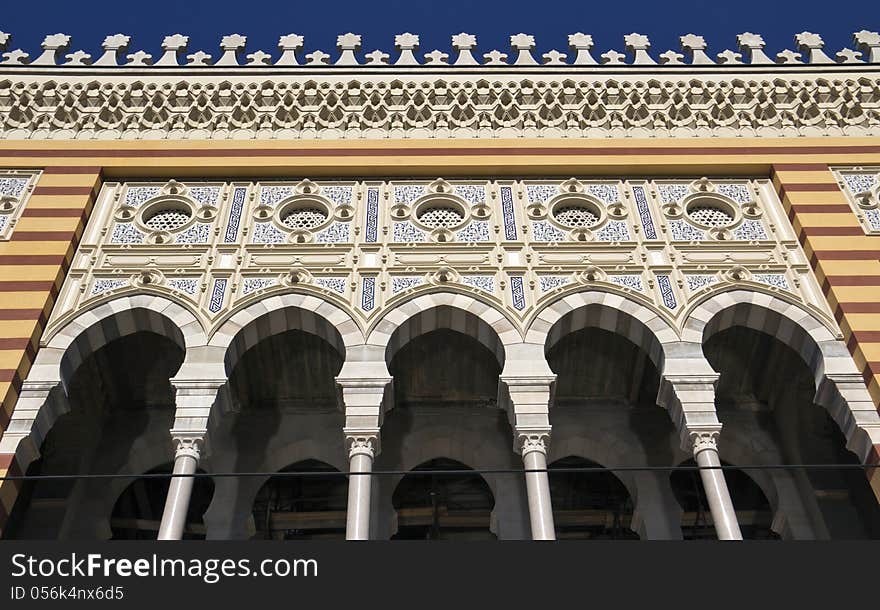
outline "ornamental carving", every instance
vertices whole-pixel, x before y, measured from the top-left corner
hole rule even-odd
[[[232,76],[205,82],[170,75],[119,77],[99,75],[77,76],[54,74],[49,77],[0,72],[0,137],[7,139],[104,139],[345,139],[505,137],[510,138],[698,136],[732,136],[759,137],[880,134],[880,79],[873,72],[805,75],[791,74],[740,74],[692,75],[661,73],[648,75],[590,76],[575,73],[549,74],[534,79],[507,74],[421,78],[367,74],[354,80],[335,75],[321,79],[299,74],[275,80],[251,76]]]
[[[291,292],[313,294],[345,310],[363,329],[405,300],[434,291],[456,291],[490,303],[524,329],[543,307],[575,291],[596,290],[622,294],[648,307],[674,326],[685,319],[690,307],[713,292],[739,287],[773,294],[806,307],[835,328],[830,312],[769,179],[715,176],[708,178],[577,177],[565,179],[489,179],[313,180],[128,182],[104,184],[50,320],[47,334],[78,312],[121,295],[146,292],[165,295],[198,313],[209,332],[232,313],[260,299]],[[144,215],[179,204],[212,211],[210,218],[196,217],[150,230]],[[304,213],[298,223],[284,223],[287,213]],[[438,209],[430,221],[416,216]],[[447,205],[458,211],[447,223]]]

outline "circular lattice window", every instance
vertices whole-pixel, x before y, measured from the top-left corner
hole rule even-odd
[[[292,208],[286,211],[281,215],[280,220],[282,224],[290,229],[311,230],[323,224],[327,220],[328,216],[326,211],[317,207],[302,207],[300,208]]]
[[[706,227],[725,227],[731,225],[735,221],[735,217],[731,210],[719,204],[703,202],[698,202],[688,207],[687,214],[691,221]]]
[[[179,229],[188,223],[192,217],[192,213],[188,208],[182,207],[164,207],[149,212],[144,219],[144,225],[149,228],[156,231],[174,231]]]
[[[423,225],[430,228],[450,228],[455,227],[463,223],[465,219],[464,213],[456,207],[448,205],[437,205],[426,207],[420,211],[417,217],[418,221]]]
[[[599,216],[596,211],[584,205],[577,205],[565,204],[554,209],[553,214],[554,219],[561,225],[571,228],[587,228],[596,225],[599,221]]]

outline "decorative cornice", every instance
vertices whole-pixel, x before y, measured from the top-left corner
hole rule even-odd
[[[631,73],[612,78],[566,72],[533,81],[521,73],[501,75],[464,74],[450,79],[387,72],[350,79],[339,76],[297,75],[256,79],[254,75],[208,80],[172,75],[121,78],[117,75],[69,75],[56,71],[47,77],[23,73],[0,75],[0,138],[7,139],[257,139],[341,139],[514,137],[563,137],[736,136],[759,137],[880,134],[880,74],[860,72],[789,75],[769,73],[688,75],[688,80],[659,71],[643,74]]]
[[[189,38],[180,34],[164,37],[161,58],[153,64],[151,54],[141,50],[125,56],[127,62],[119,63],[128,46],[131,38],[123,34],[108,35],[102,44],[104,52],[94,63],[90,54],[80,50],[68,54],[71,38],[63,33],[45,36],[40,54],[31,60],[31,54],[19,48],[2,54],[0,65],[17,68],[23,66],[59,66],[65,68],[149,68],[153,70],[181,66],[181,57],[187,57],[183,67],[191,68],[240,66],[257,69],[301,65],[297,56],[305,39],[296,33],[280,36],[278,43],[279,53],[273,62],[271,54],[261,50],[245,54],[247,38],[239,34],[223,36],[220,43],[221,54],[215,62],[210,54],[200,50],[186,55]],[[776,64],[823,64],[880,63],[880,33],[862,30],[853,34],[854,49],[846,48],[836,53],[833,59],[826,53],[821,35],[802,31],[793,38],[800,53],[787,48],[776,54]],[[532,54],[535,48],[535,38],[527,33],[510,35],[510,54],[495,49],[482,54],[482,66],[524,66],[597,65],[590,53],[593,43],[591,35],[580,33],[568,35],[568,45],[575,54],[570,62],[567,54],[554,49],[542,55],[540,63]],[[690,33],[679,38],[684,55],[671,50],[659,54],[662,67],[692,65],[728,67],[741,63],[740,58],[744,55],[752,65],[773,63],[763,50],[765,45],[762,36],[746,32],[736,37],[740,54],[728,48],[716,55],[717,63],[705,51],[708,45],[702,36]],[[419,35],[404,32],[394,37],[397,59],[391,63],[394,67],[449,66],[458,67],[480,65],[473,53],[478,43],[474,35],[463,33],[450,37],[457,58],[448,63],[449,54],[439,50],[419,54]],[[347,32],[337,37],[336,45],[339,55],[334,61],[331,55],[319,49],[305,56],[305,66],[313,69],[329,66],[388,66],[390,55],[377,50],[364,54],[365,63],[360,61],[362,35]],[[632,33],[623,37],[627,55],[612,49],[600,54],[602,65],[658,65],[650,53],[651,45],[649,38],[643,34]],[[11,36],[0,31],[0,51],[7,46]]]

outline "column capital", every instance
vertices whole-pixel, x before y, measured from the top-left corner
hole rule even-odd
[[[722,427],[721,423],[713,425],[705,425],[687,429],[687,444],[683,443],[683,451],[692,450],[694,456],[705,450],[712,450],[717,452],[718,446],[718,441]]]
[[[343,430],[345,437],[345,444],[349,454],[349,459],[357,455],[366,455],[374,459],[380,450],[380,446],[379,441],[380,437],[380,433],[378,429],[370,429],[372,430],[346,428]]]
[[[175,447],[175,459],[178,457],[191,457],[197,461],[200,459],[203,448],[205,444],[205,436],[201,434],[196,433],[176,432],[172,431],[172,437]]]
[[[515,450],[524,457],[531,452],[540,452],[546,456],[549,452],[550,437],[551,429],[548,427],[531,429],[527,428],[517,428],[514,434],[515,438]]]

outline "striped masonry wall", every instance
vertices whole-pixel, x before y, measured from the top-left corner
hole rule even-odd
[[[95,167],[73,166],[39,166],[43,171],[9,240],[0,243],[0,402],[0,433],[4,430],[11,416],[23,381],[26,377],[37,351],[39,341],[84,228],[100,184],[100,170]],[[19,482],[9,481],[0,485],[0,529],[4,524],[18,494]],[[0,455],[0,474],[21,474],[12,455]],[[35,163],[2,166],[16,169],[34,169]]]
[[[850,353],[860,371],[875,404],[880,404],[880,242],[875,235],[866,235],[827,163],[774,164],[772,175],[774,184],[842,332]],[[880,469],[868,473],[875,491],[880,497]],[[875,446],[869,461],[880,464],[880,447]]]
[[[876,403],[880,401],[880,250],[878,237],[865,235],[827,166],[832,165],[880,165],[880,145],[876,138],[714,138],[710,140],[519,140],[427,141],[180,141],[0,141],[0,168],[45,170],[10,241],[0,243],[0,433],[4,429],[38,347],[38,342],[103,179],[128,178],[249,177],[505,175],[754,175],[771,177],[846,337],[846,341]],[[0,531],[19,492],[14,481],[0,482]],[[0,476],[20,473],[13,454],[0,454]],[[880,498],[880,470],[874,470],[872,484]],[[876,446],[868,461],[880,462],[880,446]]]

